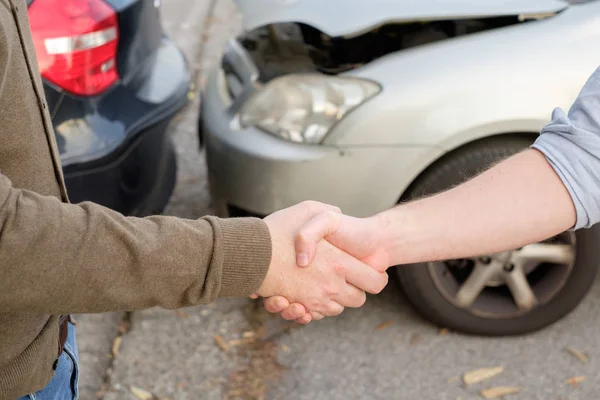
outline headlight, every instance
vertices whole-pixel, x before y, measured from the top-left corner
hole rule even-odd
[[[274,79],[250,97],[242,108],[239,115],[239,121],[242,127],[254,126],[285,139],[295,142],[310,143],[319,143],[336,123],[342,119],[347,113],[378,93],[381,88],[373,82],[352,78],[335,77],[315,74],[305,75],[290,75]]]

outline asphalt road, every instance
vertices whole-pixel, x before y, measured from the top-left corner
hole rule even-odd
[[[342,316],[301,327],[287,324],[269,316],[249,300],[224,300],[212,305],[179,311],[149,310],[133,314],[130,332],[123,337],[118,356],[108,376],[110,390],[103,395],[106,400],[135,399],[130,390],[134,386],[172,400],[203,399],[251,399],[329,400],[376,399],[454,400],[481,399],[480,390],[495,386],[518,386],[521,392],[506,399],[575,400],[595,399],[600,390],[600,285],[596,285],[582,305],[567,318],[542,332],[517,338],[478,338],[441,331],[419,317],[409,306],[393,281],[380,296],[370,297],[363,309],[346,311]],[[180,43],[200,73],[198,81],[201,86],[203,73],[218,60],[219,49],[224,40],[239,28],[240,21],[229,0],[219,0],[204,26],[197,25],[212,11],[209,0],[164,0],[165,27]],[[211,212],[203,155],[197,151],[195,120],[198,103],[196,98],[178,125],[175,137],[180,158],[180,171],[177,189],[168,211],[172,215],[194,218]],[[506,368],[500,376],[466,388],[460,381],[460,375],[473,369],[499,366]],[[587,354],[589,361],[584,363],[566,351],[567,346]],[[566,383],[568,378],[584,375],[585,380],[576,387]],[[197,51],[203,36],[207,41],[201,54]]]

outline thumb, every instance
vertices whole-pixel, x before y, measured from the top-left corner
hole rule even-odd
[[[297,265],[301,267],[307,267],[313,262],[316,252],[316,246],[318,242],[336,232],[340,225],[342,215],[338,213],[326,211],[318,214],[303,225],[298,232],[296,236],[295,243]]]
[[[367,255],[369,250],[368,245],[369,240],[365,240],[364,235],[369,233],[364,226],[362,219],[352,217],[337,213],[328,212],[324,212],[317,215],[301,227],[296,235],[295,244],[298,266],[303,267],[307,267],[313,262],[316,255],[316,247],[318,242],[324,239],[328,240],[331,244],[357,258],[360,258]]]

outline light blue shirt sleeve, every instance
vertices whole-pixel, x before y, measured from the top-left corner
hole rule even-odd
[[[543,153],[566,187],[576,208],[577,220],[573,229],[588,228],[600,221],[600,68],[598,68],[588,80],[567,114],[559,108],[554,110],[552,116],[552,122],[542,129],[541,134],[532,146]]]

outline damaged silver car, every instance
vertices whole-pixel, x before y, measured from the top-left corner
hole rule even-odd
[[[600,65],[600,1],[514,0],[461,1],[457,0],[364,1],[352,0],[237,0],[246,30],[228,44],[220,64],[209,77],[202,99],[200,134],[206,149],[211,191],[220,216],[263,216],[309,198],[340,206],[345,213],[357,216],[369,216],[407,200],[441,191],[461,182],[500,159],[530,146],[556,107],[568,108],[591,73]],[[469,333],[496,335],[518,334],[538,330],[562,318],[579,304],[593,283],[599,261],[600,229],[594,228],[576,233],[566,232],[552,239],[501,254],[399,267],[395,269],[407,297],[423,315],[439,325]],[[498,256],[507,262],[496,263]]]

